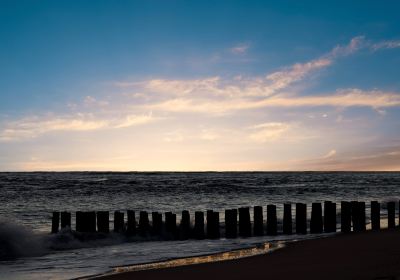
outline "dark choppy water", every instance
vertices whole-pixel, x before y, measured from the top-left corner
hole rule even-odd
[[[1,230],[12,232],[14,224],[28,226],[36,232],[48,232],[50,225],[50,213],[55,210],[65,210],[73,212],[77,210],[123,210],[172,211],[178,213],[184,209],[192,211],[212,209],[221,211],[227,208],[235,208],[246,206],[277,204],[279,217],[282,204],[286,202],[303,202],[309,204],[313,202],[352,200],[369,201],[373,200],[386,201],[400,199],[400,172],[365,172],[361,173],[347,172],[280,172],[166,173],[123,173],[75,172],[73,173],[0,173],[0,218],[8,223],[12,221],[13,225],[0,228],[0,243],[2,236]],[[62,276],[64,272],[63,267],[74,273],[68,275],[83,275],[106,270],[108,266],[138,262],[153,261],[174,256],[191,255],[247,246],[252,243],[261,240],[238,240],[232,241],[207,241],[207,247],[195,241],[180,242],[180,251],[171,250],[171,242],[143,242],[63,251],[0,264],[0,276],[5,275],[9,278],[19,279],[36,277],[45,278],[68,278]],[[107,256],[119,251],[119,256],[110,260]],[[22,230],[16,230],[25,238],[30,235]],[[78,265],[82,259],[86,259],[85,265]]]

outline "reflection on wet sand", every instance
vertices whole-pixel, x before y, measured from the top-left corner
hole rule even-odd
[[[264,243],[252,248],[248,248],[244,249],[225,252],[210,255],[190,257],[186,258],[163,261],[154,263],[140,264],[128,266],[114,268],[111,274],[131,271],[135,271],[164,268],[182,266],[212,262],[236,259],[246,257],[268,253],[274,250],[282,248],[285,244],[281,242],[275,242],[273,243]]]

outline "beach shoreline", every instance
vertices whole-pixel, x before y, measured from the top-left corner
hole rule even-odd
[[[116,273],[105,275],[95,276],[89,279],[115,280],[138,279],[184,279],[199,280],[220,278],[225,279],[249,279],[253,278],[282,279],[395,279],[400,276],[400,232],[396,230],[386,230],[370,231],[360,233],[340,234],[323,238],[305,240],[289,243],[283,248],[269,253],[241,258],[180,266]]]

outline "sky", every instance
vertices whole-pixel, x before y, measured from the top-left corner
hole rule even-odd
[[[111,171],[244,171],[365,170],[400,171],[400,32],[400,1],[173,1],[121,1],[48,1],[0,0],[0,171],[71,171],[88,170]]]

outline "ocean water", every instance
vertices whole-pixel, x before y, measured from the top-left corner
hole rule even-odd
[[[400,200],[400,172],[208,172],[194,173],[146,172],[117,173],[109,172],[79,172],[53,173],[41,172],[39,173],[0,173],[0,279],[67,279],[106,272],[115,267],[138,263],[154,262],[173,258],[206,254],[248,247],[275,239],[296,239],[300,236],[256,237],[244,239],[225,240],[154,241],[140,240],[128,243],[123,236],[114,233],[106,239],[81,243],[66,232],[50,236],[51,211],[106,210],[111,212],[118,210],[172,211],[179,215],[182,210],[196,211],[212,209],[220,212],[222,223],[224,209],[258,205],[277,204],[278,219],[282,218],[282,204],[301,202],[309,204],[329,200],[336,202],[353,200],[366,201],[368,215],[369,201],[376,200],[383,202]],[[383,206],[382,214],[386,213]]]

